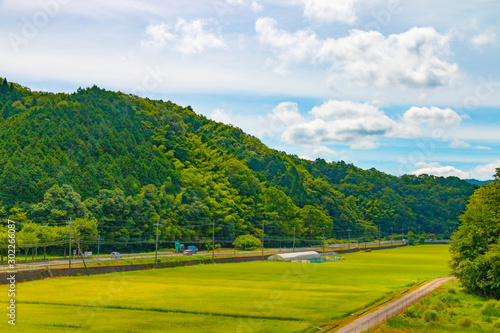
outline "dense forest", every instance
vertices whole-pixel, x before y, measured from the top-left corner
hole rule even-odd
[[[57,240],[57,236],[43,236],[50,231],[45,225],[60,229],[60,241],[64,239],[68,221],[93,226],[86,236],[89,241],[97,235],[120,248],[140,248],[153,242],[158,224],[160,240],[166,243],[176,240],[201,241],[210,238],[214,226],[217,239],[221,242],[246,234],[261,236],[264,226],[267,243],[290,239],[294,235],[305,244],[320,239],[356,237],[386,237],[392,234],[426,233],[447,238],[457,226],[468,199],[477,186],[454,177],[444,178],[427,175],[395,177],[373,169],[364,170],[342,161],[329,163],[322,159],[311,161],[268,148],[258,139],[235,127],[215,122],[195,113],[190,106],[182,107],[169,101],[153,100],[94,87],[83,89],[71,94],[37,92],[0,78],[0,217],[15,220],[20,227],[33,225],[22,237],[25,243]]]

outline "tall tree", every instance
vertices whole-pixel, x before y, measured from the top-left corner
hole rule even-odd
[[[472,195],[464,213],[460,218],[462,224],[454,235],[450,250],[452,258],[451,265],[454,274],[459,277],[463,285],[473,292],[490,297],[500,298],[500,169],[497,169],[494,182],[481,187]]]

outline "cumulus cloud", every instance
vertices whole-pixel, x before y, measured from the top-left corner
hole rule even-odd
[[[259,42],[264,45],[270,46],[273,50],[278,60],[277,64],[274,64],[274,68],[275,72],[283,73],[287,71],[286,67],[291,64],[311,59],[315,57],[315,53],[319,47],[320,44],[315,33],[303,30],[297,32],[292,34],[277,28],[277,23],[274,19],[265,17],[266,18],[259,18],[256,22],[255,29],[257,33]]]
[[[275,107],[268,116],[273,132],[277,134],[281,132],[281,140],[289,144],[318,147],[322,145],[331,145],[336,144],[347,145],[354,149],[373,149],[379,146],[378,140],[383,137],[400,138],[407,138],[428,137],[432,136],[435,130],[458,125],[464,118],[449,108],[443,109],[435,107],[412,107],[408,110],[397,120],[388,117],[383,110],[373,104],[348,101],[329,100],[321,105],[313,107],[306,116],[301,114],[296,103],[284,102]],[[449,141],[452,148],[467,148],[471,145],[457,138],[453,139],[439,136],[440,140]]]
[[[335,151],[325,146],[319,146],[312,151],[312,154],[316,156],[335,156],[338,154]]]
[[[355,11],[355,5],[358,0],[303,0],[304,6],[304,16],[312,20],[317,20],[325,22],[339,22],[353,25],[357,19]]]
[[[471,145],[468,143],[464,141],[462,141],[458,139],[453,139],[453,140],[449,145],[450,148],[469,148]]]
[[[314,64],[329,64],[333,73],[332,81],[339,79],[346,80],[364,86],[380,86],[431,87],[448,85],[459,77],[458,65],[444,60],[450,53],[450,37],[439,33],[433,27],[426,27],[422,28],[414,27],[407,31],[399,34],[392,34],[387,37],[376,31],[351,30],[346,37],[321,39],[312,31],[302,30],[292,33],[278,28],[277,23],[274,19],[265,17],[257,20],[255,28],[260,43],[271,48],[276,58],[275,71],[285,73],[288,66],[301,62],[308,62]]]
[[[255,1],[253,1],[251,5],[251,7],[252,11],[256,13],[260,12],[264,10],[264,7],[262,5]]]
[[[463,118],[463,117],[450,108],[442,109],[435,107],[412,107],[403,114],[403,118],[406,123],[418,125],[419,124],[425,124],[433,126],[454,126],[460,124]]]
[[[288,124],[280,139],[290,144],[313,145],[344,144],[356,149],[372,149],[378,146],[373,140],[390,132],[395,124],[393,120],[386,116],[385,113],[374,106],[350,101],[341,101],[331,100],[319,106],[313,108],[309,113],[313,118],[307,120],[302,117],[296,108],[287,108],[286,112],[274,110],[272,117],[276,117],[278,113],[282,122]]]
[[[221,109],[216,108],[209,116],[209,118],[217,122],[220,122],[226,124],[233,124],[232,113],[222,109]]]
[[[492,148],[485,146],[476,146],[475,149],[482,150],[492,150]]]
[[[462,179],[469,179],[490,180],[496,172],[496,168],[500,168],[500,159],[493,162],[485,165],[480,165],[471,170],[467,172],[456,168],[452,166],[443,166],[438,163],[430,163],[420,162],[415,165],[416,171],[412,172],[412,174],[417,175],[426,174],[445,177],[453,176],[458,177]]]
[[[180,17],[177,23],[173,28],[164,23],[148,26],[146,30],[147,39],[140,44],[144,47],[161,47],[165,46],[169,43],[173,44],[176,50],[183,54],[190,55],[202,52],[210,48],[224,48],[226,45],[223,39],[212,32],[206,30],[206,26],[210,25],[208,20],[199,19],[188,22]]]
[[[458,177],[462,179],[468,179],[472,175],[468,172],[465,172],[456,168],[452,166],[442,166],[436,163],[431,163],[426,166],[422,165],[426,163],[419,163],[420,169],[417,170],[411,173],[417,175],[425,174],[437,176],[442,177],[452,177],[450,176]]]
[[[480,34],[473,37],[470,41],[471,45],[476,49],[480,49],[495,42],[496,42],[497,36],[495,33],[491,32],[487,32],[487,33]]]

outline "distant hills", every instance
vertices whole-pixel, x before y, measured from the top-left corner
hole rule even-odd
[[[493,181],[491,180],[483,181],[475,179],[467,179],[464,181],[466,181],[471,184],[476,185],[482,185],[487,183],[491,183]]]
[[[5,218],[13,210],[38,223],[61,223],[72,217],[93,218],[98,220],[100,234],[133,245],[133,240],[155,239],[154,223],[160,222],[162,239],[202,239],[212,234],[212,223],[216,223],[216,236],[222,240],[243,234],[260,234],[265,223],[265,236],[276,241],[294,236],[304,240],[314,241],[323,238],[372,237],[413,231],[447,235],[458,225],[457,216],[464,210],[467,200],[477,186],[455,177],[442,178],[428,175],[395,177],[374,169],[364,170],[343,161],[329,163],[322,159],[310,161],[269,148],[258,139],[235,127],[215,122],[195,113],[190,106],[182,107],[170,101],[152,100],[96,87],[81,89],[72,94],[37,92],[1,79],[0,84],[0,204]]]

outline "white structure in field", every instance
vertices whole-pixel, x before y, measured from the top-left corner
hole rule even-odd
[[[320,258],[320,254],[318,252],[314,251],[309,251],[305,252],[298,252],[288,253],[276,254],[272,255],[267,259],[270,261],[282,261],[286,262],[297,261],[305,260],[315,258]]]

